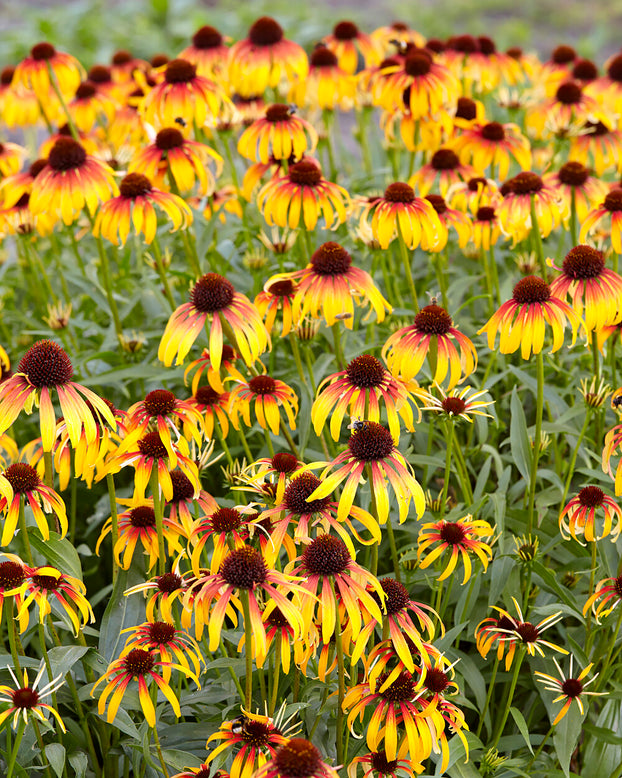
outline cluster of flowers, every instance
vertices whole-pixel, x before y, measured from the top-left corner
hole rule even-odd
[[[153,247],[153,264],[171,312],[157,351],[163,365],[182,364],[202,337],[208,344],[185,369],[186,399],[157,388],[123,411],[75,380],[67,352],[50,339],[33,344],[12,374],[9,356],[1,350],[0,431],[3,457],[0,481],[3,550],[18,540],[23,556],[4,551],[0,569],[0,612],[6,597],[16,687],[0,687],[19,734],[12,752],[12,771],[28,714],[61,716],[42,699],[60,688],[49,669],[43,624],[61,645],[51,614],[64,614],[77,637],[95,618],[82,581],[50,565],[35,565],[27,524],[34,521],[44,541],[50,539],[49,513],[61,538],[70,530],[62,492],[77,478],[90,489],[106,480],[112,510],[96,548],[110,535],[116,575],[144,558],[148,579],[124,595],[147,594],[145,622],[131,627],[124,647],[97,682],[85,671],[100,713],[113,723],[129,686],[136,682],[143,716],[153,733],[164,773],[168,775],[157,737],[157,690],[181,717],[172,671],[199,686],[208,655],[222,650],[226,629],[244,627],[237,649],[246,657],[245,689],[234,675],[245,709],[209,738],[206,763],[178,776],[206,776],[228,753],[230,778],[333,777],[337,772],[308,740],[290,734],[277,713],[280,673],[337,681],[336,758],[349,774],[414,775],[434,753],[445,771],[450,759],[449,737],[457,736],[468,759],[465,713],[450,697],[459,693],[453,663],[433,641],[444,634],[443,583],[463,567],[462,585],[489,568],[496,528],[472,515],[445,520],[453,455],[466,510],[474,504],[470,478],[456,434],[458,423],[487,415],[489,393],[461,385],[478,370],[478,351],[448,313],[447,269],[449,240],[479,261],[490,312],[479,330],[502,352],[538,362],[536,424],[527,499],[527,540],[518,550],[533,548],[536,483],[542,440],[543,351],[549,324],[554,352],[563,346],[567,325],[591,347],[596,373],[583,390],[588,408],[599,410],[608,394],[598,362],[607,342],[612,365],[622,321],[622,277],[605,263],[622,252],[622,183],[615,180],[622,143],[618,120],[622,91],[622,54],[608,61],[605,74],[563,45],[544,63],[516,49],[500,54],[489,38],[456,37],[442,43],[398,23],[366,35],[344,21],[308,55],[269,17],[253,23],[247,38],[232,44],[212,27],[202,27],[175,60],[159,56],[149,63],[118,51],[110,67],[95,65],[86,73],[74,58],[43,42],[0,78],[0,113],[7,128],[46,125],[50,133],[24,171],[27,149],[9,141],[0,146],[0,230],[36,268],[36,241],[69,231],[80,260],[75,231],[92,234],[99,246],[101,276],[117,337],[125,342],[104,240],[124,247],[131,233]],[[253,302],[198,254],[191,227],[199,216],[215,223],[239,222],[251,246],[249,217],[283,230],[261,239],[281,257],[294,251],[304,266],[272,275]],[[365,128],[377,108],[394,175],[383,194],[351,193],[338,183],[332,144],[335,111],[357,113],[364,169],[373,174]],[[567,650],[541,636],[562,619],[558,612],[534,624],[527,620],[531,589],[527,580],[524,604],[482,620],[476,631],[476,646],[484,660],[493,646],[517,679],[523,657]],[[413,315],[412,323],[394,328],[378,347],[345,362],[340,329],[352,330],[363,307],[373,334],[393,309],[372,277],[339,242],[316,240],[317,225],[350,234],[381,259],[387,295]],[[586,485],[568,502],[575,452],[558,517],[562,537],[592,544],[621,533],[622,508],[597,485]],[[409,460],[398,448],[401,432],[411,432],[427,410],[444,430],[447,467],[440,495],[428,500]],[[314,389],[309,419],[327,460],[305,463],[294,437],[300,398],[293,387],[268,373],[261,360],[275,338],[289,341],[301,381]],[[400,579],[409,558],[399,559],[390,514],[401,524],[423,518],[426,509],[439,520],[421,524],[415,556],[418,570],[435,569],[435,606],[414,599]],[[297,340],[322,322],[333,329],[336,370],[316,383],[303,369]],[[169,256],[158,244],[158,218],[180,233],[193,282],[187,302],[176,306]],[[20,669],[19,635],[29,630],[31,608],[36,608],[49,684],[39,690]],[[575,701],[582,713],[592,661],[576,677],[535,673],[559,703],[555,726]],[[506,241],[533,246],[509,300],[502,300],[495,247]],[[216,445],[228,461],[233,488],[245,501],[233,507],[203,489],[201,477],[213,464]],[[622,601],[622,578],[593,579],[583,613],[604,618]],[[420,308],[411,257],[417,247],[428,253],[442,297]],[[622,424],[607,433],[601,464],[622,495],[622,460],[612,472],[622,441]],[[572,245],[560,265],[545,260],[542,241],[559,228],[569,231]],[[37,408],[41,435],[19,450],[9,428]],[[260,671],[271,664],[266,716],[253,713],[253,666]],[[243,431],[256,424],[264,430],[268,456],[254,458]],[[135,471],[131,498],[116,498],[113,478],[126,466]],[[368,751],[347,761],[346,731],[361,728]],[[378,577],[380,543],[389,547],[394,576]],[[236,432],[248,460],[237,468],[227,442]],[[229,141],[236,133],[238,154],[251,164],[240,182]],[[89,731],[75,682],[67,681],[83,726]],[[392,247],[398,249],[408,289],[397,281]],[[499,106],[511,112],[521,124],[493,119]],[[491,743],[497,745],[507,719],[512,694]],[[331,181],[314,153],[325,149]],[[610,664],[620,621],[603,665]],[[291,450],[273,451],[279,435]],[[338,453],[348,416],[350,435]]]

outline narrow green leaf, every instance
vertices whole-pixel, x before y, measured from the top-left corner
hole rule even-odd
[[[513,457],[516,465],[520,473],[527,482],[529,482],[532,458],[532,452],[530,443],[527,432],[527,425],[522,403],[519,397],[516,385],[512,391],[510,409],[511,413],[510,426],[510,444]]]
[[[531,745],[528,727],[523,715],[517,708],[510,706],[510,712],[520,732],[524,739],[527,746],[532,754],[534,753]]]
[[[50,539],[44,540],[38,528],[29,528],[28,534],[31,544],[44,558],[49,566],[55,567],[63,573],[82,581],[82,569],[80,559],[74,547],[69,540],[62,538],[57,532],[50,532]]]

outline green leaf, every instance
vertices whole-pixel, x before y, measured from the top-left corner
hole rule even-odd
[[[560,766],[567,777],[570,775],[569,766],[571,757],[576,747],[580,735],[581,735],[584,716],[582,716],[577,706],[572,704],[564,718],[558,723],[554,731],[553,739]]]
[[[31,544],[43,557],[50,566],[55,567],[63,573],[69,575],[82,581],[82,569],[80,559],[74,547],[69,540],[62,538],[57,532],[50,532],[50,539],[44,540],[38,528],[29,529],[28,533]]]
[[[132,567],[127,571],[119,571],[112,595],[102,618],[99,643],[99,651],[108,663],[118,656],[125,641],[125,635],[121,634],[122,630],[142,623],[144,619],[144,601],[140,594],[125,596],[125,590],[144,581],[144,576],[137,570]]]
[[[536,560],[532,564],[533,573],[541,579],[546,588],[559,596],[563,601],[567,605],[571,608],[576,617],[583,621],[581,609],[576,602],[567,589],[558,582],[553,572],[547,568],[540,562]]]
[[[516,707],[510,706],[510,712],[513,718],[531,753],[534,754],[531,744],[529,734],[529,729],[522,713]]]
[[[86,654],[89,649],[85,646],[77,646],[65,646],[55,647],[49,650],[49,656],[51,668],[54,677],[61,675],[64,677],[81,658]]]
[[[510,409],[511,413],[510,426],[510,441],[511,451],[516,465],[519,471],[525,480],[529,483],[532,458],[532,451],[527,432],[527,425],[522,403],[519,397],[516,385],[512,391]]]
[[[62,775],[65,762],[65,750],[64,746],[58,743],[52,743],[45,746],[45,755],[50,765],[58,778]]]
[[[68,760],[75,773],[75,778],[85,778],[88,765],[88,759],[86,753],[79,751],[81,752],[74,752],[68,756]]]

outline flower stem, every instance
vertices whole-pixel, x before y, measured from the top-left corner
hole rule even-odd
[[[570,223],[570,227],[572,247],[576,247],[578,243],[577,224],[576,194],[576,190],[573,185],[571,188],[571,200]]]
[[[20,715],[18,727],[13,745],[13,749],[7,765],[7,778],[12,778],[20,744],[23,736],[26,724],[25,720]]]
[[[525,770],[529,770],[536,760],[542,751],[545,744],[553,732],[555,725],[552,723],[549,729],[542,739],[539,745],[532,758],[528,764]],[[573,193],[574,196],[574,190]]]
[[[595,578],[597,563],[597,540],[591,540],[591,555],[590,578],[588,599],[591,597],[594,591]],[[595,635],[595,631],[591,629],[591,622],[592,610],[590,608],[587,614],[586,623],[586,655],[589,656]]]
[[[157,237],[153,241],[152,246],[156,268],[166,296],[172,311],[176,309],[175,303],[166,274],[161,251]]]
[[[345,362],[341,344],[341,339],[340,326],[339,322],[335,322],[332,326],[333,335],[334,341],[334,351],[337,364],[340,370],[343,370],[345,367]]]
[[[118,567],[115,563],[115,549],[119,538],[118,521],[118,517],[116,501],[116,494],[113,475],[109,472],[106,476],[111,514],[111,534],[113,554],[112,555],[112,572],[113,586],[116,581],[118,574]]]
[[[159,575],[163,575],[166,571],[166,556],[164,540],[163,523],[163,506],[160,497],[160,491],[157,466],[154,462],[150,476],[150,489],[152,494],[158,543],[158,565]]]
[[[288,429],[285,422],[281,418],[280,423],[280,432],[285,438],[292,453],[297,459],[300,459],[300,455],[298,450]]]
[[[411,267],[411,259],[408,252],[408,247],[407,247],[398,222],[397,226],[398,240],[401,258],[406,274],[410,292],[412,305],[415,313],[419,313],[419,305]]]
[[[443,488],[441,496],[441,503],[439,513],[439,519],[442,520],[445,512],[448,492],[450,471],[451,471],[451,463],[453,446],[454,432],[454,428],[453,421],[450,420],[446,428],[446,455]]]
[[[157,731],[157,727],[154,725],[153,730],[154,743],[155,743],[158,756],[162,769],[165,778],[169,778],[169,774],[163,755],[159,738]]]
[[[330,584],[335,604],[336,612],[336,625],[335,638],[338,668],[338,682],[339,686],[337,707],[336,740],[337,764],[344,764],[343,723],[344,714],[343,709],[343,702],[345,695],[345,667],[341,623],[339,613],[339,604],[336,595],[334,577],[329,577]]]
[[[531,534],[533,526],[536,486],[541,439],[543,407],[544,369],[543,354],[541,352],[536,355],[537,379],[536,417],[534,437],[532,462],[529,487],[528,518],[527,533]]]
[[[586,415],[574,449],[571,458],[568,468],[566,480],[558,514],[563,510],[571,484],[572,478],[574,474],[574,469],[579,449],[587,430],[589,423],[590,415],[589,410]]]
[[[248,589],[240,590],[240,598],[243,610],[245,639],[244,641],[245,649],[246,672],[245,685],[245,706],[246,710],[251,711],[252,701],[252,688],[253,684],[252,669],[252,628],[250,616],[250,604],[249,599],[250,595]]]
[[[504,710],[497,727],[497,730],[490,747],[496,747],[500,739],[508,717],[519,675],[520,670],[525,653],[525,649],[521,647],[518,652],[518,655],[515,661],[514,673],[513,674]]]
[[[273,674],[271,695],[270,699],[269,714],[272,717],[275,711],[278,693],[279,680],[281,663],[281,652],[282,648],[280,635],[277,635],[275,639],[275,661]]]
[[[24,503],[25,496],[22,494],[20,497],[18,513],[18,523],[23,540],[26,561],[28,562],[29,566],[34,567],[34,562],[25,518]],[[50,681],[52,680],[50,676]]]
[[[622,625],[622,608],[620,608],[615,628],[611,637],[606,657],[602,665],[599,674],[599,678],[595,690],[598,690],[604,682],[606,678],[606,671],[610,664],[616,641]]]
[[[547,270],[544,255],[541,233],[539,227],[536,208],[534,195],[532,193],[531,198],[531,229],[532,237],[542,278],[546,283],[547,277]]]
[[[103,283],[110,310],[111,316],[113,320],[116,334],[120,342],[122,338],[122,327],[116,302],[112,290],[110,275],[110,269],[108,256],[101,236],[97,236],[96,240],[98,248]]]

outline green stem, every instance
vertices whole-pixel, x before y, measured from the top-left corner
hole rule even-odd
[[[112,547],[113,551],[112,556],[112,574],[113,584],[115,583],[118,575],[118,567],[115,562],[115,548],[119,538],[118,519],[116,500],[116,494],[113,475],[109,472],[106,476],[106,481],[108,489],[109,500],[111,515],[111,531]]]
[[[166,297],[173,312],[176,308],[175,302],[170,287],[164,265],[161,251],[157,237],[155,237],[153,241],[152,246],[156,268],[166,296]]]
[[[281,662],[281,642],[280,635],[277,634],[275,638],[275,661],[273,674],[271,695],[270,699],[269,714],[272,717],[276,708],[278,693],[279,682]]]
[[[300,459],[300,454],[294,442],[289,430],[286,425],[286,423],[280,418],[280,432],[285,438],[292,453],[298,459]]]
[[[593,362],[593,370],[595,382],[595,385],[598,385],[600,378],[599,352],[597,338],[597,331],[593,329],[591,337],[591,346]],[[598,448],[602,438],[602,429],[601,424],[602,416],[600,409],[596,409],[594,414],[595,420],[595,442]]]
[[[536,486],[541,439],[543,407],[544,367],[543,354],[541,352],[536,355],[537,379],[536,417],[533,447],[532,463],[530,476],[529,491],[527,533],[531,534],[533,526]]]
[[[240,440],[246,457],[249,464],[255,460],[251,452],[244,432],[242,422],[237,432],[237,433]]]
[[[525,653],[525,649],[521,646],[518,650],[518,654],[515,660],[515,666],[504,710],[499,722],[496,733],[490,747],[495,748],[499,741],[508,718],[513,698],[519,675],[520,670]]]
[[[152,730],[158,756],[165,778],[169,778],[169,774],[163,755],[159,738],[157,731],[157,727],[154,726]]]
[[[547,270],[545,261],[541,234],[540,232],[537,215],[534,196],[532,193],[531,198],[531,226],[532,236],[540,270],[543,280],[547,281]]]
[[[335,638],[338,668],[338,681],[339,687],[337,709],[336,736],[336,740],[337,764],[344,764],[343,726],[344,722],[343,702],[345,695],[345,668],[343,644],[338,602],[335,589],[334,579],[331,575],[329,578],[336,611],[336,623]]]
[[[274,457],[274,449],[271,438],[270,431],[266,427],[264,430],[264,435],[269,453],[270,457]]]
[[[43,451],[44,465],[44,484],[50,488],[54,490],[54,469],[53,456],[51,451]]]
[[[361,149],[363,165],[365,172],[368,176],[372,176],[373,172],[373,168],[372,157],[368,139],[369,121],[371,109],[365,106],[361,110],[357,112],[358,126],[357,136]]]
[[[539,745],[532,758],[526,768],[527,772],[535,762],[537,758],[541,753],[546,742],[553,732],[555,725],[551,724],[550,728],[544,736]],[[573,194],[574,196],[574,189]]]
[[[25,730],[26,722],[22,716],[19,717],[19,722],[17,731],[13,745],[13,749],[8,762],[7,771],[7,778],[12,778],[20,744]]]
[[[34,562],[25,518],[24,503],[25,496],[22,494],[19,501],[18,518],[18,524],[20,529],[20,533],[23,539],[25,556],[27,562],[30,567],[34,567]],[[50,682],[52,679],[50,676]]]
[[[591,540],[591,561],[590,578],[588,599],[591,597],[594,591],[595,578],[597,563],[597,540]],[[595,631],[590,629],[592,613],[592,609],[590,608],[587,614],[586,621],[586,655],[589,656],[595,635]]]
[[[60,103],[66,118],[68,127],[72,137],[75,141],[80,142],[80,140],[78,132],[71,116],[69,112],[65,101],[57,82],[56,76],[48,60],[46,62],[47,68],[51,85]]]
[[[618,614],[617,622],[610,640],[606,657],[602,665],[596,687],[597,691],[605,681],[605,674],[609,666],[615,646],[616,641],[622,625],[622,608],[620,608]]]
[[[577,217],[576,202],[576,190],[573,185],[571,188],[571,202],[570,223],[570,227],[572,246],[573,247],[577,246],[578,242]]]
[[[442,520],[445,512],[446,506],[451,468],[454,433],[454,425],[451,419],[445,427],[446,431],[446,455],[443,487],[441,497],[441,503],[439,513],[439,519]]]
[[[574,473],[574,469],[580,446],[587,431],[588,425],[589,425],[590,413],[586,410],[586,415],[574,449],[571,458],[568,468],[566,480],[558,514],[563,510]]]
[[[110,269],[108,256],[101,236],[97,236],[96,240],[98,248],[102,278],[107,299],[114,325],[117,337],[121,342],[122,336],[122,327],[116,302],[113,295],[110,274]]]
[[[160,497],[160,490],[158,478],[158,468],[154,462],[150,476],[150,489],[153,499],[153,503],[156,525],[158,544],[158,565],[159,575],[163,575],[166,571],[166,556],[164,540],[163,521],[163,506]]]
[[[495,291],[496,296],[495,303],[495,307],[501,304],[501,299],[499,282],[498,271],[494,249],[494,247],[491,243],[489,250],[489,263]]]
[[[336,322],[332,326],[333,337],[334,339],[334,349],[336,361],[339,368],[342,371],[345,367],[345,362],[341,344],[340,322]]]
[[[246,675],[245,682],[245,706],[247,711],[251,711],[252,701],[253,672],[252,667],[252,627],[250,617],[250,612],[249,591],[245,589],[239,592],[243,610],[245,639],[244,643],[245,649]]]
[[[411,267],[411,259],[408,252],[408,247],[407,247],[398,222],[397,228],[399,249],[402,261],[406,274],[411,297],[412,305],[416,314],[419,312],[419,305]]]

